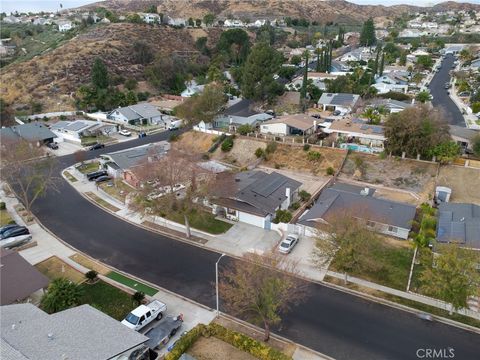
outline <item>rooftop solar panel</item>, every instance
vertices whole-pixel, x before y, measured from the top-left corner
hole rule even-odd
[[[259,184],[257,188],[252,189],[252,191],[264,197],[267,197],[279,188],[282,184],[286,182],[286,179],[283,177],[277,177],[272,180],[267,177],[263,178],[270,181],[265,181],[260,184]]]

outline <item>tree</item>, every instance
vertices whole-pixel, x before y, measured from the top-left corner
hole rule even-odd
[[[108,87],[109,83],[108,71],[106,66],[104,62],[99,58],[97,57],[94,61],[91,72],[91,81],[95,88],[100,89],[105,89]]]
[[[367,226],[364,221],[357,218],[358,214],[363,214],[362,217],[366,217],[365,210],[358,208],[347,211],[334,213],[328,216],[326,220],[328,224],[323,228],[319,224],[319,231],[325,230],[326,237],[320,236],[317,237],[314,258],[318,266],[323,267],[327,266],[332,262],[334,269],[345,274],[345,283],[347,283],[347,276],[354,271],[367,271],[372,272],[382,270],[371,254],[381,244],[377,234],[370,230]]]
[[[251,253],[245,254],[242,260],[234,260],[220,272],[219,292],[225,308],[235,316],[239,316],[264,328],[264,341],[269,341],[271,327],[280,324],[283,314],[289,311],[291,307],[304,301],[308,295],[308,288],[306,282],[298,278],[299,272],[297,263],[284,256],[273,252],[262,255]]]
[[[480,157],[480,134],[478,134],[473,138],[472,143],[472,149],[474,153],[477,157]]]
[[[131,14],[127,16],[127,21],[131,23],[139,24],[143,23],[143,19],[142,18],[139,14],[135,13],[136,14]]]
[[[207,27],[213,25],[213,24],[215,20],[215,15],[211,13],[207,13],[203,18],[203,21]]]
[[[222,32],[217,44],[217,51],[222,54],[229,62],[234,64],[239,65],[243,64],[246,60],[248,56],[250,49],[250,43],[248,34],[242,29],[229,29],[229,30]]]
[[[300,101],[305,100],[307,95],[308,69],[309,51],[307,50],[303,53],[305,60],[304,72],[303,76],[302,85],[300,93]],[[306,108],[306,104],[304,102],[303,107],[304,112]]]
[[[434,258],[435,266],[425,268],[420,277],[422,283],[421,288],[426,294],[443,300],[451,304],[450,315],[453,309],[467,308],[469,296],[478,295],[478,288],[480,285],[480,277],[476,267],[480,259],[479,255],[474,251],[462,248],[456,243],[438,244],[437,247],[439,255]]]
[[[137,96],[134,91],[129,91],[126,93],[125,100],[126,105],[133,105],[137,103],[138,101]]]
[[[98,276],[98,272],[94,270],[89,270],[85,275],[85,276],[89,283],[91,283],[95,282],[96,279],[97,281]]]
[[[282,94],[284,90],[283,86],[276,81],[273,77],[279,70],[283,61],[283,56],[269,45],[266,43],[258,43],[253,48],[245,63],[241,85],[243,95],[247,98],[257,100],[265,100],[272,101],[277,96]]]
[[[369,123],[374,124],[379,124],[380,122],[380,114],[372,107],[367,107],[363,113],[362,115],[369,120]]]
[[[370,18],[364,22],[361,32],[359,41],[361,46],[371,46],[375,44],[376,42],[375,30],[374,23],[372,18]]]
[[[384,55],[386,54],[382,53],[379,69],[378,73],[380,77],[381,75],[382,77],[384,70],[384,62],[385,60]]]
[[[126,80],[124,84],[125,88],[129,90],[133,90],[137,88],[138,84],[137,80],[133,78],[130,78]]]
[[[195,20],[195,26],[200,27],[202,23],[202,20],[198,18],[196,19]]]
[[[422,103],[426,103],[426,102],[431,100],[431,96],[429,92],[424,90],[424,91],[419,92],[416,97],[416,100],[421,102]]]
[[[134,303],[138,305],[142,304],[145,298],[145,293],[140,291],[136,291],[132,296],[132,299]]]
[[[429,55],[421,55],[416,57],[416,68],[424,70],[425,69],[431,69],[434,63],[432,57]]]
[[[13,115],[13,111],[10,106],[11,105],[6,102],[5,102],[3,98],[0,98],[0,127],[6,127],[11,126],[15,124],[14,116]]]
[[[299,55],[293,55],[290,60],[290,63],[293,65],[298,66],[300,65],[302,61],[302,57]]]
[[[46,294],[44,294],[41,300],[41,307],[48,313],[53,313],[65,310],[69,308],[74,307],[80,304],[81,291],[78,285],[65,278],[57,278],[52,281],[49,286]]]
[[[385,128],[384,133],[387,139],[386,146],[386,150],[395,155],[401,155],[404,151],[408,157],[414,158],[419,154],[424,158],[428,157],[436,146],[450,140],[449,129],[444,113],[437,109],[431,109],[424,105],[409,108],[401,112],[390,114],[385,123]]]
[[[439,144],[438,144],[429,151],[428,155],[431,157],[435,156],[437,160],[441,163],[447,163],[452,161],[458,157],[460,153],[460,146],[454,141],[445,141]]]
[[[136,41],[133,46],[133,54],[135,63],[141,64],[145,65],[149,63],[154,59],[154,55],[150,47],[146,42],[142,41]]]
[[[189,18],[188,19],[188,26],[193,27],[195,26],[195,22],[193,18],[191,17]]]
[[[277,224],[280,223],[288,223],[290,222],[292,218],[292,214],[288,210],[284,210],[278,209],[277,211],[276,209],[275,217],[273,221],[273,222]]]
[[[2,168],[0,172],[0,178],[10,185],[27,211],[30,212],[33,204],[38,198],[46,194],[47,190],[56,190],[56,185],[58,178],[56,174],[56,160],[52,157],[48,157],[41,159],[45,154],[44,147],[40,147],[35,143],[20,139],[3,139],[0,149],[0,155]]]
[[[245,125],[242,125],[237,128],[237,132],[242,135],[246,135],[254,132],[254,127],[252,125],[248,124],[243,124]]]

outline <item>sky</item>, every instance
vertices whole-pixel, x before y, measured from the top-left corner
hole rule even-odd
[[[60,10],[60,3],[62,4],[64,9],[81,6],[96,1],[90,0],[0,0],[0,8],[2,12],[6,12],[8,13],[13,11],[26,12],[55,11]],[[432,5],[443,1],[441,0],[346,0],[359,4],[379,4],[384,5],[405,4],[425,6]],[[470,0],[462,2],[467,2],[480,4],[480,0]]]

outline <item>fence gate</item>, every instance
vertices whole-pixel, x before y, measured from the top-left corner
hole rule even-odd
[[[290,224],[289,222],[288,227],[288,232],[291,233],[299,235],[305,235],[305,231],[304,226],[295,224]]]

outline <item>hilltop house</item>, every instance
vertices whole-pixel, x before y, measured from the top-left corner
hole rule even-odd
[[[239,126],[244,125],[249,125],[256,127],[260,124],[274,117],[270,114],[258,112],[252,109],[253,101],[245,99],[242,100],[226,109],[223,113],[215,118],[213,122],[214,128],[220,128],[224,129],[226,128],[230,131],[236,131]]]
[[[144,124],[155,125],[165,124],[162,118],[162,114],[158,111],[156,107],[150,104],[146,103],[139,103],[139,104],[118,108],[114,110],[107,114],[107,119],[115,121],[123,124],[140,125]]]
[[[60,20],[58,21],[57,22],[58,30],[61,32],[65,32],[71,30],[73,27],[73,23],[69,20]]]
[[[53,314],[49,314],[31,304],[15,304],[1,307],[2,320],[0,325],[1,329],[1,349],[2,359],[14,360],[39,359],[87,359],[91,360],[148,358],[148,349],[143,345],[149,338],[125,326],[118,321],[89,305],[83,305],[58,312]],[[141,357],[142,353],[147,353],[146,357]]]
[[[379,148],[383,148],[386,139],[384,135],[384,126],[367,124],[367,122],[363,120],[355,118],[347,118],[335,120],[328,126],[323,129],[323,133],[331,134],[332,140],[337,141],[343,141],[347,143],[358,143],[372,147]]]
[[[319,224],[327,224],[331,218],[338,215],[347,214],[365,222],[368,227],[373,231],[403,239],[407,239],[409,234],[416,211],[415,206],[374,197],[375,189],[361,187],[344,183],[336,183],[322,192],[311,208],[304,213],[299,219],[298,224],[305,226],[311,229],[316,229]]]
[[[243,222],[266,229],[270,229],[277,210],[282,209],[287,209],[292,203],[296,201],[301,183],[283,175],[275,172],[269,174],[262,171],[246,171],[237,173],[235,179],[236,191],[229,197],[220,197],[214,201],[213,210],[215,214],[223,215],[230,220]]]
[[[277,117],[262,123],[260,126],[260,132],[263,134],[270,134],[282,136],[295,135],[309,135],[317,131],[317,119],[305,114],[297,114],[293,115],[288,115]]]
[[[152,13],[138,13],[138,14],[142,19],[145,23],[151,24],[155,24],[160,23],[160,17],[158,14]]]
[[[323,93],[318,102],[318,106],[323,108],[324,112],[328,109],[333,111],[337,110],[345,114],[351,113],[354,109],[361,95],[354,94],[338,93]]]

